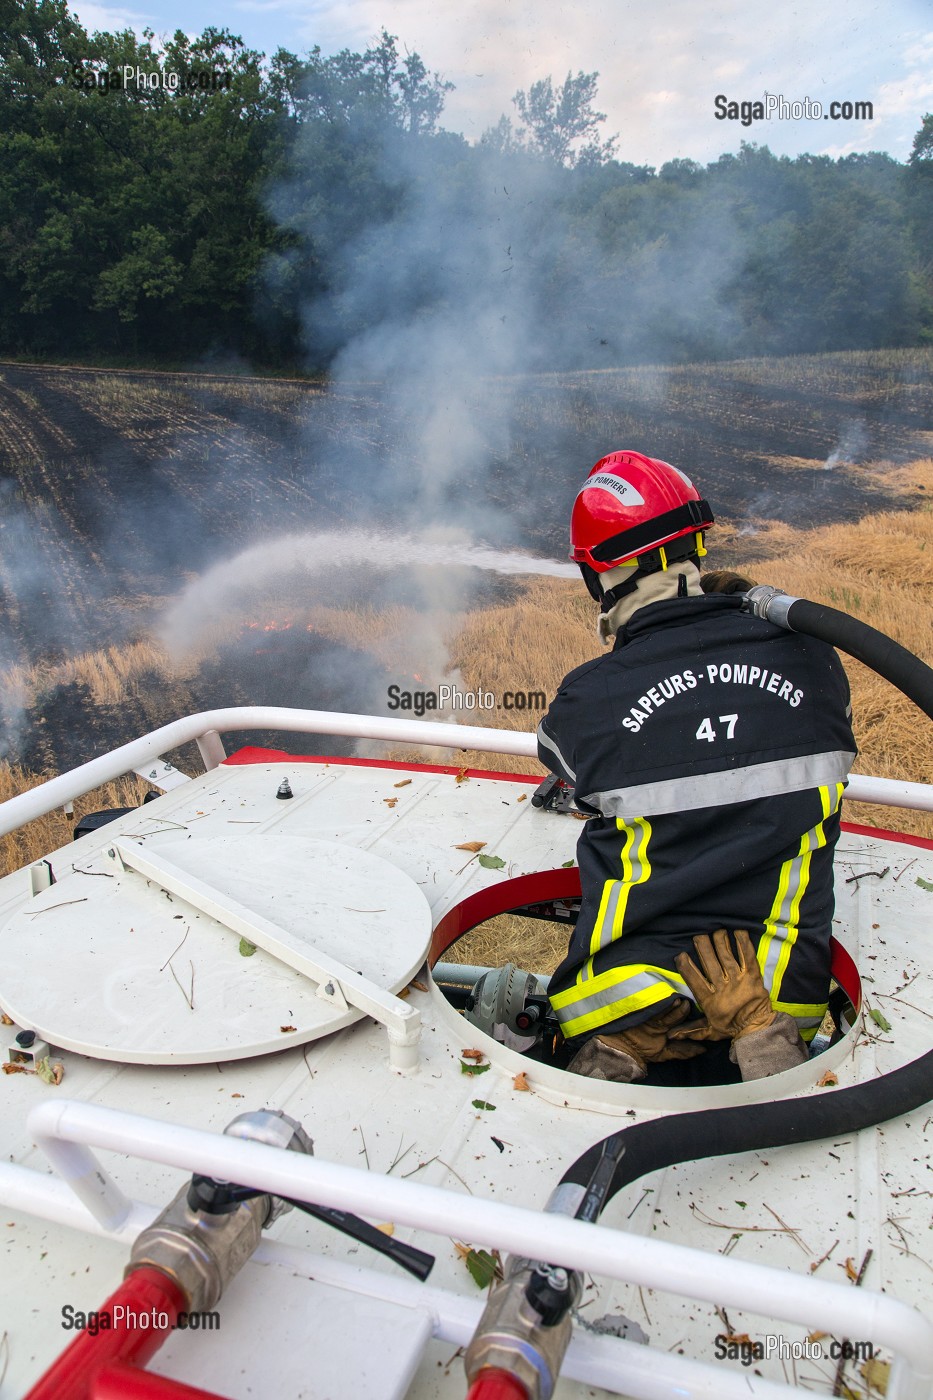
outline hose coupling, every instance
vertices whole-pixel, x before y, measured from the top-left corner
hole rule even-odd
[[[792,605],[800,599],[772,586],[758,584],[743,595],[743,610],[788,630],[794,630],[788,620],[788,613]]]

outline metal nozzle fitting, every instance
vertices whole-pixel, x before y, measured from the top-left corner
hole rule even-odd
[[[789,608],[800,599],[779,589],[766,585],[757,585],[744,594],[743,610],[771,623],[783,627],[788,630],[794,630],[788,620]]]
[[[471,1385],[485,1368],[497,1368],[510,1372],[525,1386],[531,1400],[550,1400],[572,1332],[570,1310],[579,1297],[579,1277],[572,1271],[518,1257],[508,1260],[505,1279],[492,1287],[482,1317],[464,1355],[467,1379]]]

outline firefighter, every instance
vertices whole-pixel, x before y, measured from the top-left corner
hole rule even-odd
[[[758,1078],[801,1063],[826,1011],[829,986],[833,872],[841,800],[855,752],[846,675],[832,647],[742,613],[731,594],[744,581],[720,575],[709,594],[700,586],[705,530],[714,523],[710,507],[681,470],[633,451],[617,451],[599,460],[576,496],[571,521],[572,554],[599,609],[598,634],[613,649],[566,675],[538,730],[540,760],[575,789],[577,806],[590,815],[577,844],[583,902],[566,957],[551,978],[549,994],[578,1073],[625,1082],[645,1078],[649,1067],[714,1054],[695,1076]]]

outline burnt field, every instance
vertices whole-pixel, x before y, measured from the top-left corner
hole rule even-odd
[[[650,367],[483,382],[468,403],[423,405],[438,421],[436,460],[424,460],[424,432],[372,383],[329,389],[310,382],[199,374],[166,374],[0,364],[0,675],[6,676],[5,753],[38,768],[73,763],[187,709],[247,702],[359,708],[376,703],[393,668],[387,656],[361,680],[352,641],[308,621],[307,609],[324,602],[349,607],[369,603],[376,560],[367,557],[366,532],[453,526],[478,543],[565,558],[567,515],[576,489],[598,455],[625,445],[668,459],[694,475],[727,529],[711,535],[714,562],[723,562],[739,532],[743,558],[753,557],[755,525],[772,519],[803,528],[855,520],[873,511],[910,506],[886,475],[903,463],[933,455],[933,350],[854,353],[683,367]],[[109,648],[115,675],[122,655],[151,636],[169,604],[192,580],[250,546],[305,533],[330,553],[293,632],[290,586],[257,585],[255,616],[232,618],[236,633],[166,679],[163,658],[139,659],[122,694],[114,677],[97,680],[68,659]],[[463,600],[434,597],[431,583],[413,589],[395,581],[389,601],[422,614],[505,599],[516,586],[502,580]],[[355,543],[343,558],[339,541],[349,529]]]
[[[329,391],[311,382],[25,366],[0,363],[0,474],[6,493],[44,509],[91,548],[114,543],[122,530],[139,529],[128,585],[167,580],[202,566],[205,554],[254,538],[256,532],[404,515],[409,428],[373,384]],[[862,352],[681,367],[651,367],[486,381],[467,409],[480,449],[465,453],[441,512],[450,521],[462,506],[497,506],[502,539],[546,552],[563,551],[567,509],[577,484],[596,457],[616,446],[632,446],[672,461],[696,475],[719,514],[732,520],[777,516],[797,526],[856,518],[878,502],[871,490],[834,466],[929,456],[933,439],[933,350]],[[171,533],[154,538],[163,523]],[[427,477],[432,464],[417,464]]]

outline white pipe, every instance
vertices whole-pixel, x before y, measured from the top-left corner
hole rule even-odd
[[[791,1400],[793,1388],[747,1374],[619,1339],[593,1335],[578,1327],[562,1363],[561,1376],[592,1386],[600,1386],[640,1400],[758,1400]],[[324,1286],[420,1310],[430,1316],[432,1336],[456,1347],[466,1347],[482,1315],[483,1301],[414,1281],[400,1274],[368,1269],[264,1237],[248,1264],[284,1268],[290,1275],[315,1281]],[[108,1230],[90,1216],[65,1183],[38,1171],[0,1162],[0,1201],[6,1208],[129,1246],[160,1213],[158,1207],[133,1201],[130,1215],[117,1230]]]
[[[214,766],[220,752],[209,731],[275,730],[359,737],[448,748],[465,748],[524,756],[536,754],[535,735],[517,731],[323,711],[267,707],[240,707],[203,712],[184,717],[0,804],[0,837],[11,831],[183,744],[205,739],[207,766]]]
[[[119,1225],[106,1227],[81,1202],[70,1183],[42,1172],[9,1163],[0,1163],[0,1202],[8,1210],[18,1210],[45,1220],[130,1245],[143,1228],[151,1224],[159,1212],[157,1208],[133,1202]]]
[[[248,1185],[262,1190],[387,1219],[448,1237],[454,1228],[467,1239],[532,1257],[541,1253],[546,1223],[546,1251],[549,1261],[656,1289],[806,1325],[841,1336],[871,1338],[909,1360],[913,1374],[902,1374],[896,1393],[899,1400],[925,1400],[933,1386],[933,1325],[914,1309],[891,1298],[758,1265],[552,1215],[544,1223],[539,1212],[388,1177],[273,1148],[97,1106],[59,1099],[35,1106],[27,1121],[34,1139],[45,1149],[50,1139],[101,1147]],[[98,1180],[104,1196],[110,1179],[101,1170]],[[85,1177],[81,1183],[86,1191],[92,1180]]]
[[[362,737],[418,745],[469,749],[527,757],[536,757],[536,735],[521,731],[334,712],[267,707],[238,707],[198,713],[178,720],[0,804],[0,837],[105,783],[115,779],[183,744],[198,741],[206,767],[210,768],[222,761],[223,747],[218,733],[257,729]],[[847,792],[848,799],[884,805],[933,811],[933,786],[852,774]]]
[[[51,1132],[48,1136],[36,1136],[36,1141],[62,1179],[97,1221],[108,1231],[118,1229],[130,1216],[132,1203],[103,1169],[95,1156],[79,1137],[70,1139]]]
[[[852,773],[844,796],[847,800],[887,806],[909,808],[922,811],[933,811],[933,789],[931,785],[857,774]]]

